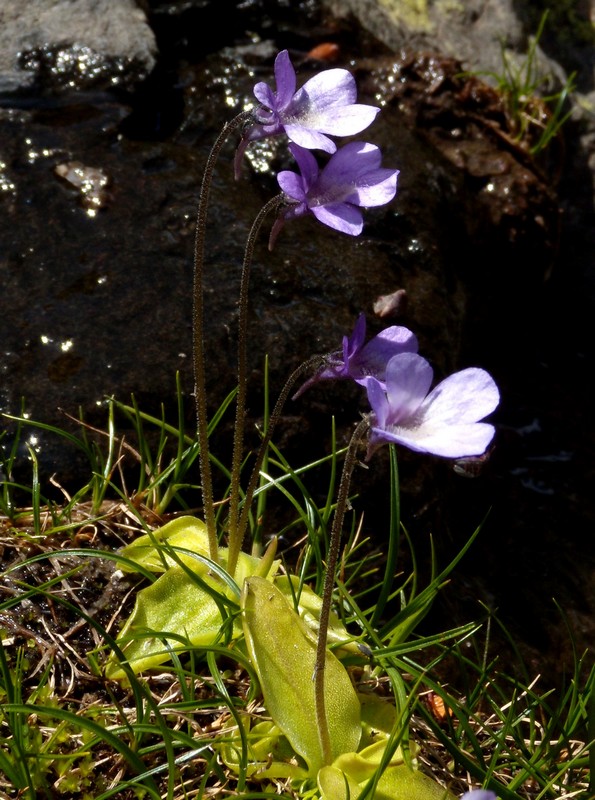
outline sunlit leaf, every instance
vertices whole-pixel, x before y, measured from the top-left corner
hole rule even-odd
[[[405,765],[387,768],[380,778],[374,793],[374,800],[455,800],[455,796],[449,792],[440,784],[432,778],[418,770],[411,769]]]
[[[314,775],[323,764],[322,749],[317,729],[313,677],[315,664],[316,642],[311,632],[289,604],[279,589],[265,580],[256,577],[245,580],[242,598],[244,633],[250,657],[258,672],[267,711],[298,753],[308,764],[310,774]],[[325,701],[333,759],[342,753],[357,750],[361,736],[360,704],[346,669],[332,653],[327,651],[325,666]]]
[[[221,636],[223,621],[221,610],[221,601],[216,602],[217,594],[221,592],[222,584],[213,577],[203,576],[203,581],[212,591],[198,584],[191,574],[178,565],[170,568],[151,585],[138,592],[133,612],[116,639],[123,651],[132,670],[137,672],[157,666],[168,661],[170,657],[167,647],[177,651],[184,650],[191,646],[209,645],[218,641]],[[106,671],[108,677],[121,680],[125,675],[116,658],[111,655]],[[235,630],[238,636],[242,629],[236,625]]]
[[[362,726],[362,738],[360,742],[360,751],[370,745],[380,741],[385,743],[391,735],[395,726],[397,718],[396,709],[393,701],[373,693],[361,692],[357,694],[360,701]]]
[[[359,784],[340,769],[332,765],[322,767],[317,776],[318,787],[321,794],[321,800],[356,800],[361,791]]]
[[[281,591],[288,601],[293,605],[293,598],[298,596],[298,614],[315,637],[318,631],[322,601],[321,597],[305,584],[301,585],[298,577],[294,575],[281,575],[275,579],[275,584]],[[361,656],[358,645],[353,636],[349,634],[337,615],[331,610],[328,627],[328,641],[330,646],[340,646],[340,650],[345,650]]]
[[[228,547],[219,548],[221,565],[214,565],[208,558],[209,548],[205,523],[195,517],[183,516],[148,534],[142,535],[122,550],[122,555],[145,569],[163,573],[152,584],[138,592],[133,612],[116,639],[134,673],[169,662],[171,650],[180,652],[192,647],[212,645],[225,638],[226,633],[232,639],[243,635],[240,621],[226,624],[229,613],[224,610],[226,606],[230,606],[232,617],[237,606],[239,590],[224,568],[227,561]],[[271,580],[279,568],[280,560],[274,560],[276,543],[274,540],[260,559],[241,552],[237,563],[236,580],[242,583],[246,577],[255,575]],[[106,673],[108,677],[120,680],[126,676],[114,653],[107,662]]]
[[[287,739],[272,721],[266,720],[252,724],[249,714],[242,714],[240,718],[245,730],[248,745],[246,764],[242,764],[242,753],[239,736],[234,738],[232,728],[227,736],[223,730],[220,745],[216,745],[222,760],[226,766],[238,773],[244,768],[246,776],[256,776],[260,779],[271,778],[283,778],[303,781],[309,776],[305,767],[296,764],[295,754]]]
[[[436,781],[418,770],[413,770],[405,765],[388,767],[380,777],[370,800],[455,800],[455,797]],[[356,800],[373,774],[375,769],[370,764],[370,771],[362,781],[357,779],[358,770],[353,774],[342,769],[336,763],[324,767],[318,772],[317,780],[322,800]],[[343,765],[347,765],[346,759],[342,759]],[[355,753],[349,755],[355,757]]]
[[[191,516],[182,516],[149,533],[140,536],[122,550],[122,555],[152,571],[161,572],[182,561],[194,570],[209,571],[208,562],[200,562],[191,555],[180,551],[187,551],[208,558],[210,550],[206,525],[202,520]],[[244,577],[257,574],[265,577],[276,573],[280,564],[279,560],[273,561],[267,552],[261,559],[240,552],[235,579],[241,587]],[[228,547],[220,547],[218,552],[220,563],[225,567],[228,557]]]

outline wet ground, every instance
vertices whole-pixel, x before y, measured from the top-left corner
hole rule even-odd
[[[461,477],[448,463],[400,454],[404,522],[424,553],[433,534],[442,565],[451,558],[490,509],[481,535],[458,569],[427,624],[442,628],[478,616],[478,599],[494,610],[521,645],[531,668],[558,679],[569,664],[569,635],[554,601],[564,610],[580,650],[595,647],[594,515],[592,390],[593,338],[590,329],[593,300],[591,173],[580,145],[581,127],[568,122],[564,137],[536,161],[512,141],[500,100],[483,83],[459,77],[460,65],[437,54],[392,54],[357,28],[336,27],[320,19],[312,3],[276,19],[244,9],[218,28],[212,21],[208,41],[188,31],[205,30],[205,18],[164,13],[152,16],[162,55],[154,74],[136,92],[112,91],[100,86],[76,92],[48,90],[2,101],[0,113],[0,267],[5,311],[0,321],[1,410],[18,414],[23,396],[27,413],[50,424],[69,425],[60,409],[76,415],[80,406],[90,424],[105,424],[105,395],[128,400],[132,391],[145,410],[175,409],[174,376],[179,369],[188,400],[188,429],[192,429],[191,324],[192,254],[196,195],[206,155],[221,125],[245,104],[255,79],[270,80],[274,52],[288,46],[304,80],[324,65],[308,57],[311,47],[330,40],[338,44],[338,63],[354,70],[363,102],[382,102],[383,110],[370,134],[383,150],[385,164],[401,168],[399,198],[390,208],[370,211],[363,237],[356,242],[306,222],[284,232],[273,255],[259,249],[252,284],[251,415],[258,419],[263,358],[269,352],[273,386],[308,355],[334,349],[362,309],[369,313],[371,333],[394,320],[412,327],[439,375],[473,364],[490,369],[502,389],[502,403],[494,417],[498,430],[494,451],[478,477]],[[285,164],[282,148],[257,147],[240,185],[222,168],[217,174],[209,237],[207,290],[211,396],[218,401],[233,384],[236,277],[251,219],[277,188],[272,174]],[[357,393],[323,386],[290,407],[279,434],[293,461],[323,453],[333,412],[345,437],[362,407]],[[382,537],[386,508],[386,462],[383,457],[355,476],[367,534]],[[37,433],[35,444],[45,481],[54,472],[64,486],[76,487],[85,465],[57,438]],[[408,304],[396,319],[373,317],[377,297],[405,288]],[[23,475],[30,468],[23,447]]]

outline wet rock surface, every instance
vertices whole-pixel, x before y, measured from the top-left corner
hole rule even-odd
[[[62,87],[80,89],[123,85],[132,86],[147,76],[155,64],[156,49],[154,35],[140,6],[133,0],[76,0],[72,3],[53,0],[4,0],[0,9],[0,92],[29,91],[35,93],[42,88],[53,92]]]
[[[558,675],[567,664],[568,642],[551,597],[565,609],[580,646],[595,645],[592,527],[593,427],[585,378],[594,363],[589,321],[593,306],[591,153],[595,139],[582,119],[565,126],[565,152],[556,143],[537,161],[514,141],[500,97],[480,80],[461,76],[462,63],[438,50],[393,52],[356,25],[322,14],[316,3],[226,5],[226,24],[217,24],[212,3],[147,3],[147,16],[159,48],[156,67],[143,83],[117,88],[65,87],[57,75],[52,91],[3,94],[0,116],[0,271],[3,281],[1,408],[18,415],[22,397],[32,418],[65,427],[80,408],[90,425],[105,426],[105,396],[135,397],[143,411],[175,413],[175,373],[179,370],[187,401],[188,431],[193,425],[191,352],[192,262],[197,192],[207,154],[222,125],[249,102],[255,80],[271,80],[274,53],[288,46],[302,82],[323,66],[345,65],[354,71],[362,100],[384,108],[367,135],[383,149],[383,164],[401,169],[399,196],[389,207],[369,210],[363,235],[355,241],[305,219],[284,227],[273,254],[266,251],[266,231],[258,240],[251,285],[249,423],[260,418],[263,356],[270,355],[271,386],[278,389],[291,370],[313,353],[335,349],[362,309],[368,314],[370,334],[395,321],[413,328],[438,377],[465,366],[480,365],[491,371],[502,390],[496,447],[477,479],[461,478],[448,463],[400,453],[404,521],[423,551],[430,533],[436,537],[441,564],[451,558],[491,507],[484,529],[427,624],[450,626],[477,616],[477,597],[494,609],[525,646],[532,668]],[[257,211],[278,191],[274,173],[292,165],[282,144],[253,145],[240,182],[234,183],[231,166],[235,142],[227,143],[218,167],[209,217],[206,282],[209,399],[215,407],[234,384],[237,281],[246,237]],[[365,407],[354,386],[318,386],[288,407],[278,438],[293,462],[322,455],[329,438],[331,413],[336,414],[343,441]],[[368,535],[380,537],[386,528],[386,457],[381,455],[355,478]],[[62,485],[78,487],[84,463],[62,441],[38,431],[36,445],[43,476],[55,473]],[[382,317],[373,312],[377,298],[405,290],[407,300]],[[332,63],[307,57],[312,46],[333,41]]]

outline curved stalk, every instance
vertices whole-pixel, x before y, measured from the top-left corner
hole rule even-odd
[[[250,117],[252,112],[248,111],[241,113],[223,127],[209,154],[201,183],[197,213],[194,253],[193,320],[193,363],[197,420],[197,435],[199,447],[199,459],[205,522],[207,527],[209,544],[209,557],[218,564],[218,547],[214,506],[212,476],[209,453],[204,342],[204,301],[203,294],[204,250],[208,201],[215,164],[222,147],[231,133],[239,128]]]
[[[369,418],[364,418],[357,426],[350,440],[342,472],[329,544],[317,643],[315,674],[314,673],[316,718],[324,764],[332,764],[332,756],[330,738],[324,695],[324,673],[329,622],[336,568],[340,547],[340,542],[352,473],[356,462],[357,451],[363,437],[369,427]]]
[[[279,208],[283,201],[283,195],[280,194],[268,201],[259,212],[250,230],[245,248],[241,277],[239,300],[238,327],[238,360],[237,373],[238,389],[236,397],[236,414],[234,430],[234,441],[231,473],[228,552],[227,572],[233,577],[243,542],[243,533],[238,526],[239,512],[240,474],[243,452],[245,421],[245,411],[247,388],[247,349],[246,344],[249,286],[250,273],[256,239],[266,216]]]

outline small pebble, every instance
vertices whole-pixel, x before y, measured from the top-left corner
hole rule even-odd
[[[374,303],[373,308],[375,314],[382,318],[399,316],[405,313],[407,305],[407,294],[405,289],[399,289],[390,294],[379,296]]]
[[[77,161],[71,161],[56,165],[54,170],[56,175],[68,183],[80,192],[80,202],[92,217],[100,209],[106,207],[109,201],[108,185],[110,181],[108,176],[99,168],[87,166]]]

